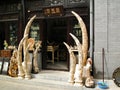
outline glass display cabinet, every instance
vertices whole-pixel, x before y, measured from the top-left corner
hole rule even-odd
[[[10,38],[9,44],[12,46],[17,46],[17,37],[18,27],[17,23],[10,23],[9,26],[9,31],[10,29],[9,36],[10,34],[9,40]]]
[[[33,22],[30,29],[30,38],[34,38],[36,42],[37,41],[40,40],[40,27],[38,22]]]

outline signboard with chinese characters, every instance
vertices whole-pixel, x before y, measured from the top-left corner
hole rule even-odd
[[[43,12],[45,16],[62,16],[64,13],[63,6],[54,6],[50,7],[45,7],[43,8]]]

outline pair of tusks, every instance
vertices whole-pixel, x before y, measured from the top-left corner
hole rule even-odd
[[[76,17],[81,28],[82,34],[82,45],[76,36],[74,36],[71,32],[70,34],[71,36],[74,40],[77,46],[79,57],[80,60],[79,61],[83,60],[82,61],[82,65],[85,66],[86,65],[88,50],[88,38],[86,26],[83,20],[82,19],[76,12],[72,11],[70,12]],[[81,63],[80,61],[79,63]]]
[[[18,53],[17,57],[18,63],[18,76],[23,77],[24,73],[23,74],[22,61],[22,46],[23,48],[24,52],[23,50],[24,54],[24,57],[25,61],[24,59],[26,67],[27,65],[27,60],[29,60],[28,54],[27,53],[29,52],[25,51],[28,49],[29,45],[28,46],[27,41],[29,33],[30,27],[32,23],[36,16],[35,14],[28,22],[25,28],[24,35],[19,44],[18,49]]]
[[[76,79],[81,82],[80,79],[81,81],[82,77],[83,66],[87,65],[86,64],[87,59],[88,45],[88,41],[87,30],[85,25],[82,19],[78,14],[73,11],[72,12],[73,14],[77,19],[81,28],[82,34],[82,45],[76,36],[74,36],[71,32],[70,34],[71,36],[74,40],[77,46],[78,54],[78,58],[79,72],[80,75],[77,76],[81,76]],[[76,59],[71,47],[67,44],[68,43],[63,42],[67,48],[69,52],[70,58],[70,73],[69,82],[74,82],[74,75],[75,71]]]

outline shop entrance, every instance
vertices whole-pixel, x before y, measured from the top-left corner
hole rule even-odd
[[[47,31],[46,40],[47,38],[46,42],[47,48],[46,52],[47,51],[46,55],[47,57],[46,56],[47,62],[46,60],[47,66],[46,64],[46,69],[51,69],[55,70],[53,69],[62,70],[68,70],[68,65],[67,54],[67,50],[63,43],[64,42],[68,41],[67,40],[67,20],[64,18],[58,18],[56,19],[47,19],[46,22],[46,29]]]
[[[0,50],[4,49],[4,45],[3,45],[5,38],[5,34],[4,23],[1,23],[0,21]]]

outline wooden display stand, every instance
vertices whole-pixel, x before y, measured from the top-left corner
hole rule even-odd
[[[60,60],[59,59],[59,52],[57,50],[58,50],[58,46],[47,46],[47,52],[51,52],[52,54],[52,60],[47,60],[47,62],[52,62],[54,65],[54,59]],[[56,52],[54,51],[57,51],[57,57],[55,57],[54,53]]]
[[[10,50],[0,50],[0,57],[1,57],[0,61],[1,65],[0,69],[0,73],[3,73],[8,74],[8,70],[11,54],[12,56],[12,51]]]

